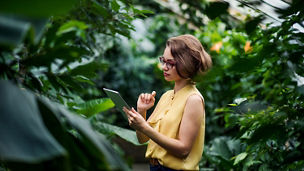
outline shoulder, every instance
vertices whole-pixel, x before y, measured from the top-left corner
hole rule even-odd
[[[191,95],[187,98],[187,100],[184,111],[184,117],[187,118],[191,118],[192,121],[198,121],[200,123],[201,121],[204,117],[205,112],[203,100],[201,95],[196,93]]]
[[[199,104],[203,104],[203,97],[199,94],[196,93],[191,95],[187,98],[187,104],[194,104],[192,103]]]
[[[184,107],[188,110],[196,113],[196,112],[200,113],[200,112],[204,111],[204,104],[203,97],[199,94],[196,93],[191,95],[187,98],[186,106]]]

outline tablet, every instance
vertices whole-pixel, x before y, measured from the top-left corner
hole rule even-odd
[[[119,109],[120,113],[121,111],[123,115],[126,119],[127,118],[123,110],[123,108],[124,106],[130,110],[131,109],[129,105],[126,102],[121,96],[120,93],[114,90],[109,89],[105,88],[103,88],[104,92],[109,96],[114,103],[117,109]]]

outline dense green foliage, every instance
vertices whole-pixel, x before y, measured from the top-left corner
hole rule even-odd
[[[300,1],[294,1],[289,8],[279,11],[283,21],[280,26],[271,26],[257,27],[263,17],[258,16],[257,18],[248,17],[247,23],[237,22],[230,19],[218,18],[206,24],[202,23],[195,23],[198,17],[193,10],[199,8],[209,8],[208,4],[196,4],[186,3],[189,7],[182,12],[190,17],[186,23],[182,19],[178,19],[173,15],[162,9],[154,8],[160,14],[152,17],[154,18],[147,21],[148,31],[147,39],[156,43],[154,56],[162,53],[165,42],[163,38],[186,33],[192,33],[198,37],[213,58],[214,65],[212,69],[205,77],[197,78],[197,85],[206,99],[207,121],[206,137],[207,143],[201,164],[201,168],[214,168],[220,170],[227,170],[231,169],[240,170],[299,170],[303,168],[302,146],[303,98],[303,34],[296,29],[293,25],[303,25],[303,10],[298,8],[303,3]],[[164,84],[166,88],[173,85]],[[226,12],[218,12],[224,14]]]
[[[303,84],[300,79],[299,75],[303,75],[303,33],[299,32],[292,27],[295,23],[303,21],[303,14],[299,13],[289,17],[279,26],[266,29],[258,29],[247,37],[241,36],[235,33],[229,34],[229,40],[236,41],[244,45],[246,39],[251,41],[252,46],[250,51],[246,53],[240,48],[236,51],[230,51],[230,57],[226,52],[230,47],[224,43],[218,55],[222,63],[216,63],[216,65],[202,84],[206,92],[210,91],[213,92],[206,96],[212,102],[218,102],[216,98],[220,98],[223,108],[216,108],[215,115],[224,117],[216,121],[224,120],[226,129],[225,136],[229,135],[237,140],[226,143],[227,140],[217,137],[210,142],[210,147],[206,151],[205,155],[208,160],[217,165],[218,168],[225,170],[228,168],[241,169],[252,169],[256,170],[261,169],[280,170],[299,169],[303,168],[303,158],[301,153],[303,146],[302,128],[303,116]],[[214,150],[214,143],[218,144],[221,140],[222,148],[229,149],[230,152]],[[233,152],[235,147],[231,147],[232,145],[238,147],[239,154],[237,155]],[[225,107],[228,103],[232,103],[229,108]],[[223,41],[225,36],[221,35]],[[228,58],[227,63],[223,63]],[[215,87],[215,91],[211,91]]]
[[[0,116],[1,138],[6,141],[0,141],[0,168],[18,170],[25,167],[38,170],[48,169],[59,170],[128,170],[126,163],[117,152],[123,155],[123,149],[119,149],[108,141],[113,135],[117,135],[138,146],[134,131],[125,129],[128,125],[113,107],[114,105],[101,91],[102,86],[119,90],[131,106],[135,106],[137,97],[142,92],[149,92],[156,90],[158,100],[162,93],[171,88],[172,84],[164,81],[156,59],[163,53],[166,40],[172,36],[189,33],[196,35],[213,58],[213,67],[205,76],[196,78],[198,88],[204,96],[206,103],[206,147],[199,167],[217,170],[302,170],[304,166],[303,149],[304,77],[304,34],[295,28],[296,24],[303,26],[304,17],[301,0],[292,1],[287,9],[277,10],[283,22],[278,26],[258,24],[264,19],[262,14],[255,18],[246,15],[246,21],[239,21],[228,14],[229,3],[223,2],[189,1],[178,0],[179,14],[152,1],[109,0],[105,1],[83,0],[78,1],[70,0],[63,3],[56,0],[39,3],[32,1],[15,1],[0,2],[0,57],[1,97]],[[146,32],[137,33],[134,24],[140,20]],[[259,1],[244,1],[245,5],[257,3]]]
[[[118,155],[113,154],[114,149],[106,139],[106,137],[99,134],[93,129],[89,121],[74,114],[65,109],[62,105],[51,102],[46,98],[37,96],[30,92],[25,90],[21,90],[7,81],[1,81],[1,98],[2,102],[0,107],[3,114],[1,114],[1,135],[2,139],[0,144],[1,156],[4,167],[14,170],[105,170],[128,170],[128,167]]]
[[[279,170],[300,169],[304,167],[304,159],[301,153],[303,149],[303,119],[304,103],[303,82],[300,76],[304,74],[303,44],[304,40],[304,34],[293,28],[294,24],[302,22],[304,18],[303,11],[287,17],[281,26],[275,27],[265,30],[258,30],[250,36],[254,46],[252,52],[246,55],[247,59],[241,59],[235,62],[231,67],[233,72],[241,73],[242,78],[246,78],[246,86],[240,86],[235,88],[243,89],[239,96],[247,99],[237,106],[232,108],[233,112],[229,112],[226,116],[227,126],[236,126],[241,129],[237,136],[246,144],[246,150],[241,154],[245,156],[241,159],[237,156],[234,163],[247,168],[259,168]],[[237,66],[247,66],[245,67],[235,67]]]
[[[130,1],[95,1],[85,0],[83,1],[67,1],[63,3],[59,1],[36,3],[36,1],[19,1],[1,2],[0,28],[0,47],[1,51],[0,60],[0,78],[6,80],[10,80],[14,85],[6,81],[1,81],[1,137],[0,148],[1,168],[20,170],[26,169],[31,170],[128,170],[129,168],[117,152],[116,148],[106,139],[114,133],[126,139],[136,144],[135,132],[124,129],[119,129],[95,119],[95,115],[114,107],[114,104],[100,92],[94,81],[99,72],[106,71],[109,63],[104,58],[105,50],[111,46],[110,42],[116,39],[117,33],[130,38],[130,31],[135,29],[131,22],[134,18],[143,17],[148,11],[135,9]],[[66,108],[70,109],[74,113],[68,112]],[[33,7],[40,9],[33,11]]]

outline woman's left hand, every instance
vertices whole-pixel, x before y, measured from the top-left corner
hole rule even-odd
[[[136,111],[133,107],[131,108],[133,109],[129,110],[125,107],[124,106],[123,110],[126,114],[129,122],[129,125],[134,129],[140,131],[142,131],[148,124],[144,118],[143,118],[141,114]]]

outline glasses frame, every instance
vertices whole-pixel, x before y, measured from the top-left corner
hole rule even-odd
[[[171,59],[166,60],[163,56],[160,56],[158,59],[160,63],[160,65],[161,63],[163,67],[166,63],[166,67],[169,69],[172,69],[175,65],[176,67],[176,61],[175,61]]]

